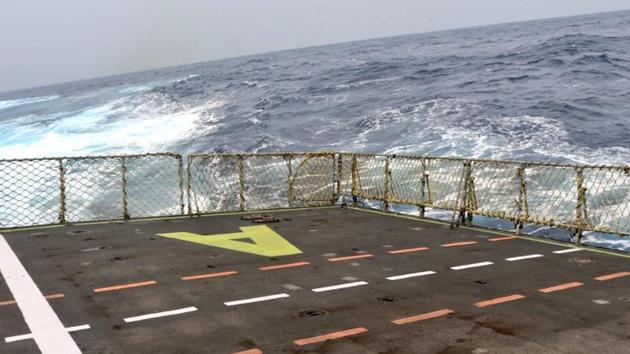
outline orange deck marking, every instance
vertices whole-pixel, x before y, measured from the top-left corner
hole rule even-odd
[[[236,271],[227,271],[225,272],[219,272],[203,274],[197,275],[185,276],[180,279],[188,281],[193,280],[210,278],[228,276],[238,274],[238,272]]]
[[[455,247],[468,245],[475,244],[478,242],[476,241],[466,241],[462,242],[458,242],[445,244],[442,244],[442,247]]]
[[[391,254],[398,254],[405,253],[416,252],[421,251],[428,250],[428,247],[415,247],[417,248],[413,248],[394,250],[388,252]]]
[[[263,353],[260,349],[256,348],[252,349],[251,349],[243,351],[235,352],[231,354],[263,354]]]
[[[390,321],[395,324],[400,325],[431,319],[444,316],[455,312],[449,309],[444,309],[435,311],[418,315],[402,318]]]
[[[509,236],[505,237],[503,237],[491,238],[487,240],[491,242],[503,241],[517,239],[517,237],[515,236]]]
[[[595,279],[599,281],[605,281],[609,280],[623,277],[628,276],[630,276],[630,272],[629,272],[625,271],[627,272],[612,273],[614,274],[605,275],[596,277]]]
[[[511,301],[519,300],[525,298],[525,296],[519,294],[516,294],[503,297],[488,300],[475,303],[474,305],[477,307],[485,307],[503,303]]]
[[[65,297],[65,295],[61,293],[57,294],[53,294],[45,296],[46,299],[56,299]],[[6,301],[0,302],[0,306],[3,306],[16,304],[16,301],[14,300],[8,300],[10,301]]]
[[[310,344],[333,340],[358,334],[367,332],[368,330],[363,327],[359,327],[355,328],[331,333],[319,336],[295,340],[294,343],[298,345],[302,346]]]
[[[353,256],[339,257],[333,258],[329,258],[328,261],[332,262],[349,260],[356,259],[372,257],[374,256],[371,254],[362,254],[360,255]]]
[[[584,284],[580,282],[569,282],[571,283],[567,283],[541,289],[539,289],[539,292],[548,293],[564,290],[577,287],[583,286]]]
[[[143,281],[145,282],[141,282],[126,284],[107,287],[98,288],[94,289],[94,293],[106,292],[120,290],[144,286],[153,285],[157,283],[156,281]]]
[[[303,262],[298,262],[285,264],[275,265],[271,266],[259,267],[260,270],[264,271],[280,269],[296,267],[310,265],[310,262],[302,261]]]

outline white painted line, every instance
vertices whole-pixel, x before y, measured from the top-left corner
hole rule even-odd
[[[450,267],[450,269],[455,270],[461,270],[471,268],[487,266],[495,264],[492,262],[481,262],[479,263],[475,263],[471,264],[463,265],[458,266]]]
[[[285,298],[290,297],[290,295],[285,293],[281,293],[283,294],[276,294],[272,295],[253,298],[248,299],[240,300],[225,302],[224,304],[227,306],[236,306],[236,305],[252,303],[272,300],[281,298]]]
[[[195,307],[188,307],[185,308],[174,310],[155,313],[126,318],[123,320],[127,323],[137,322],[139,321],[156,318],[171,316],[192,312],[199,310]]]
[[[520,256],[516,257],[506,258],[507,261],[516,261],[529,259],[543,257],[543,255],[539,254],[530,254],[532,255],[528,255]]]
[[[24,335],[20,335],[8,337],[5,338],[5,342],[8,343],[25,340],[29,339],[33,339],[33,335],[31,334],[22,334]],[[74,332],[84,330],[91,329],[90,325],[86,324],[87,325],[83,325],[66,328],[66,331],[70,332]]]
[[[27,324],[38,347],[42,353],[62,353],[66,354],[81,353],[81,351],[43,295],[7,242],[4,237],[0,234],[0,270]]]
[[[364,281],[357,281],[359,282],[354,282],[342,284],[331,286],[312,289],[313,292],[322,292],[335,290],[354,287],[358,286],[367,285],[368,283]]]
[[[391,280],[398,280],[410,278],[414,277],[418,277],[435,274],[437,273],[433,271],[425,271],[423,272],[412,273],[400,275],[387,277],[386,279]]]
[[[561,254],[570,253],[584,250],[581,248],[569,248],[567,249],[560,250],[556,251],[553,251],[554,254]]]

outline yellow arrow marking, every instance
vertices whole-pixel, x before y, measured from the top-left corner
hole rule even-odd
[[[281,236],[265,225],[258,226],[240,227],[241,232],[223,234],[205,235],[186,232],[181,232],[158,234],[159,236],[210,246],[269,257],[292,255],[301,253],[303,252],[287,241]],[[239,241],[237,239],[247,239],[251,239],[254,243]]]

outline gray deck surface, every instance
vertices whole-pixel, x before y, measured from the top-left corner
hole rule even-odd
[[[587,251],[553,253],[571,247],[516,239],[488,241],[502,236],[477,230],[451,229],[444,225],[350,209],[324,208],[273,212],[274,216],[292,219],[266,225],[303,252],[295,255],[268,257],[157,236],[162,233],[187,232],[207,235],[239,232],[239,227],[255,225],[238,215],[72,226],[4,233],[6,239],[44,295],[61,294],[65,296],[48,301],[66,327],[89,324],[91,329],[70,333],[84,353],[230,353],[255,349],[268,353],[630,353],[630,275],[602,281],[594,278],[630,271],[630,258]],[[38,347],[32,338],[5,344],[5,337],[30,333],[17,304],[0,305],[0,353],[38,353]],[[294,341],[360,327],[363,333],[312,344],[298,345]],[[195,306],[198,311],[128,323],[125,318]],[[448,315],[397,325],[391,321],[445,309],[454,311]],[[225,302],[285,293],[290,297],[227,307]],[[520,299],[479,308],[475,303],[511,295],[523,295]],[[93,289],[155,280],[153,285],[99,292]],[[312,289],[365,280],[366,285],[321,292]],[[234,271],[238,274],[184,281],[186,276]],[[12,300],[12,295],[4,279],[0,278],[0,303]],[[547,293],[538,290],[575,281],[584,285]],[[393,281],[386,277],[427,271],[436,273]],[[296,262],[310,262],[304,265],[263,271],[259,267],[289,264]],[[456,270],[449,267],[493,261],[487,266]],[[543,256],[510,262],[507,258],[534,254]],[[329,258],[372,254],[363,258],[335,261]],[[429,249],[403,253],[389,252],[420,247]],[[477,243],[448,247],[442,245],[467,241]]]

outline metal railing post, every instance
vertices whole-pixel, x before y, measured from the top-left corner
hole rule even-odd
[[[188,214],[190,216],[192,216],[192,164],[193,156],[188,156],[187,159],[187,182],[186,180],[187,188],[187,194]]]
[[[121,157],[121,169],[122,183],[121,187],[122,191],[122,211],[123,211],[122,215],[125,220],[129,219],[130,217],[128,209],[128,192],[127,187],[128,189],[127,176],[127,157]]]
[[[342,195],[342,190],[341,192],[342,187],[343,167],[343,158],[342,154],[333,155],[333,160],[336,156],[337,160],[336,183],[336,191],[334,194],[334,200],[337,202]]]
[[[351,166],[351,180],[352,178],[351,186],[351,190],[353,201],[353,207],[357,207],[358,203],[358,199],[357,182],[358,176],[357,155],[355,154],[352,155]]]
[[[293,156],[289,154],[283,156],[288,169],[287,186],[287,197],[289,206],[292,207],[292,202],[294,198],[294,178],[292,168],[292,162]]]
[[[240,211],[244,211],[245,209],[245,183],[244,178],[245,180],[244,171],[244,161],[243,156],[239,154],[237,157],[238,166],[239,174],[239,184],[240,188],[239,189],[240,207]]]
[[[180,215],[184,215],[185,213],[184,196],[184,186],[183,165],[183,159],[181,155],[176,155],[176,156],[178,163],[178,167],[179,187],[179,191],[180,211]]]
[[[463,162],[463,166],[462,175],[460,179],[459,186],[454,208],[450,227],[452,229],[461,225],[465,222],[466,205],[468,198],[468,186],[470,175],[470,161],[467,160]]]
[[[576,184],[578,195],[577,193],[576,214],[576,222],[577,226],[574,234],[575,240],[575,244],[579,246],[581,244],[582,234],[582,229],[586,223],[587,216],[586,213],[586,188],[582,185],[584,184],[583,169],[581,166],[576,169]]]
[[[524,225],[524,223],[528,218],[529,209],[528,211],[527,190],[527,182],[525,176],[525,166],[521,165],[517,170],[517,176],[519,183],[518,211],[518,214],[516,222],[516,234],[521,236]]]
[[[391,176],[390,165],[390,156],[387,156],[385,161],[385,165],[384,174],[385,174],[384,189],[385,189],[384,194],[383,209],[385,212],[389,211],[390,207],[389,203],[390,195]]]
[[[59,214],[58,216],[59,224],[63,224],[66,223],[66,185],[65,176],[66,172],[65,168],[63,164],[63,159],[59,159],[59,196],[60,200],[59,209]]]
[[[423,159],[421,159],[420,170],[420,194],[419,213],[419,217],[424,219],[425,215],[425,201],[426,203],[425,191],[426,185],[427,187],[428,176],[426,173],[426,161],[423,157]]]

